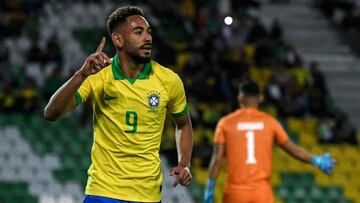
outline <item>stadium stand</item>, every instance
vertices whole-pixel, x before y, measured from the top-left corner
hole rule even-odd
[[[207,169],[212,150],[212,134],[217,121],[221,116],[237,107],[235,99],[237,86],[242,79],[251,78],[260,83],[267,97],[262,109],[279,118],[293,140],[315,152],[329,151],[339,160],[333,176],[327,177],[310,166],[303,166],[278,150],[274,150],[273,178],[274,190],[278,203],[351,203],[360,202],[360,185],[356,179],[360,169],[360,154],[352,124],[341,124],[346,116],[334,100],[328,81],[329,74],[324,72],[328,63],[324,62],[324,57],[314,54],[310,57],[304,54],[304,49],[315,49],[322,45],[332,53],[339,50],[349,58],[344,45],[314,43],[325,38],[327,42],[333,40],[330,35],[309,30],[302,41],[294,39],[294,24],[305,27],[322,27],[321,23],[313,21],[308,15],[316,15],[317,11],[307,10],[309,1],[292,0],[288,1],[194,1],[190,0],[170,1],[141,0],[132,2],[144,8],[153,27],[154,57],[157,61],[179,73],[185,84],[194,128],[194,145],[192,169],[194,181],[188,190],[181,188],[170,189],[171,177],[164,176],[163,202],[201,202],[203,189],[207,176]],[[106,34],[104,23],[108,14],[118,5],[116,1],[13,1],[8,0],[0,2],[1,14],[6,17],[0,19],[0,140],[0,203],[36,202],[45,203],[68,203],[81,202],[88,167],[90,163],[91,135],[89,105],[84,106],[54,124],[42,119],[41,110],[50,96],[71,74],[95,48],[101,36]],[[169,119],[163,136],[162,145],[163,171],[177,161],[172,123]],[[222,172],[216,193],[217,202],[221,202],[222,190],[226,177]],[[224,15],[233,15],[234,23],[229,27],[222,22]],[[345,63],[348,67],[355,63],[338,60],[333,63],[335,70]],[[350,139],[336,137],[344,128],[348,130]],[[111,55],[115,52],[109,42],[104,50]],[[273,13],[284,15],[274,19]],[[309,24],[303,25],[307,19]]]

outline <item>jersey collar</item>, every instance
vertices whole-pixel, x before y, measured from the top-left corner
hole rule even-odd
[[[121,67],[119,63],[119,59],[118,55],[115,55],[112,62],[112,69],[113,75],[115,79],[120,80],[127,79],[132,85],[136,80],[137,79],[146,79],[149,75],[151,71],[152,67],[151,62],[145,63],[142,71],[138,76],[137,78],[127,78],[122,71]]]

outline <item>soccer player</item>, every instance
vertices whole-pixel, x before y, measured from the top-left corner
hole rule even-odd
[[[177,166],[170,169],[170,175],[177,175],[172,187],[174,187],[179,183],[184,186],[188,186],[193,178],[189,170],[192,150],[192,128],[183,83],[177,74],[152,60],[151,55],[152,42],[151,29],[140,8],[131,6],[117,8],[108,18],[107,26],[117,53],[112,60],[102,51],[104,47],[106,38],[102,39],[96,52],[87,57],[82,67],[64,84],[53,94],[44,110],[44,117],[49,120],[55,120],[86,100],[90,100],[93,108],[94,139],[91,154],[92,163],[88,171],[88,179],[83,203],[105,203],[138,202],[160,202],[162,182],[161,162],[159,156],[160,144],[167,110],[171,113],[176,125],[177,133],[179,161]]]
[[[320,156],[313,156],[308,151],[289,140],[288,136],[280,124],[276,119],[265,113],[258,110],[258,105],[263,99],[258,84],[249,81],[240,86],[238,98],[241,108],[220,119],[215,132],[214,145],[214,150],[209,170],[209,178],[206,185],[204,196],[205,203],[209,203],[213,202],[214,190],[223,159],[226,157],[227,181],[224,191],[223,203],[273,203],[274,201],[270,182],[271,172],[272,149],[274,143],[278,144],[282,149],[295,158],[304,162],[312,164],[327,174],[331,174],[335,161],[326,153]]]

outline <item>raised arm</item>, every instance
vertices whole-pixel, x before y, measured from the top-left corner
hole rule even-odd
[[[192,127],[190,118],[189,113],[186,113],[186,114],[178,118],[174,118],[176,125],[176,135],[177,145],[178,157],[179,161],[178,166],[175,167],[170,169],[170,175],[178,175],[174,183],[173,182],[173,187],[174,187],[179,183],[184,186],[188,186],[191,182],[192,178],[190,171],[190,165],[192,152],[193,142],[192,131]]]
[[[74,96],[75,93],[87,77],[90,75],[98,73],[99,71],[110,64],[111,64],[110,58],[102,51],[105,45],[106,39],[107,38],[103,37],[95,53],[91,54],[85,61],[82,67],[65,83],[53,94],[48,103],[44,109],[44,117],[48,120],[52,121],[57,119],[61,116],[65,114],[74,108],[76,104],[76,100]]]

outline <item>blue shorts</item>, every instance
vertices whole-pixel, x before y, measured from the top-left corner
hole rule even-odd
[[[139,203],[141,202],[128,201],[120,200],[107,197],[98,196],[90,195],[85,195],[83,202],[84,203]],[[158,202],[161,203],[161,202],[162,201]]]

